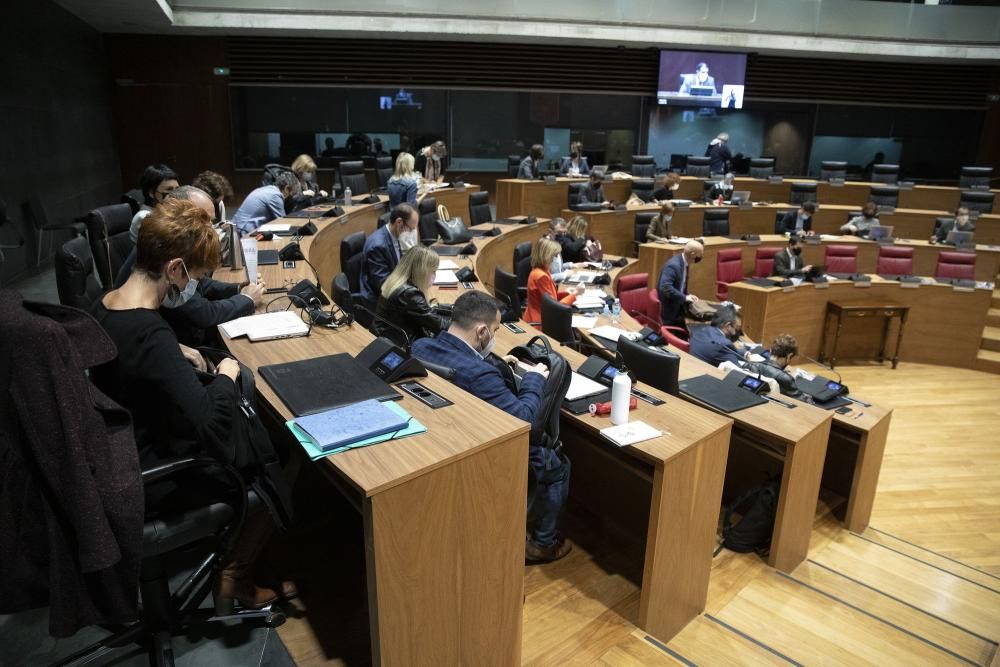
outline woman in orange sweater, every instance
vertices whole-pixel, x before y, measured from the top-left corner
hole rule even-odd
[[[524,319],[531,323],[540,323],[542,296],[546,294],[568,305],[573,303],[576,298],[576,290],[572,289],[568,292],[557,292],[551,273],[551,265],[555,257],[561,253],[561,247],[559,243],[543,237],[537,241],[532,249],[531,262],[532,267],[527,284],[527,307],[524,314]]]

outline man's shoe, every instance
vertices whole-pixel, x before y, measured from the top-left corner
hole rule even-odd
[[[532,563],[540,563],[556,561],[564,557],[571,551],[572,547],[570,543],[564,540],[560,540],[548,546],[539,546],[529,539],[526,539],[526,561]]]

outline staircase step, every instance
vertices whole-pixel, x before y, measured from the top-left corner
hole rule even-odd
[[[1000,326],[1000,308],[989,308],[986,323],[987,326],[994,327]]]
[[[984,586],[1000,592],[1000,577],[966,564],[948,556],[907,541],[873,527],[869,527],[860,537],[894,550],[938,568],[945,570],[960,577],[971,580]]]
[[[779,656],[751,641],[710,616],[702,615],[693,620],[667,644],[668,648],[692,662],[699,665],[780,665],[787,667],[788,662]]]
[[[984,328],[981,344],[981,349],[1000,352],[1000,327],[988,326]]]
[[[991,306],[993,308],[1000,308],[1000,288],[998,288],[993,291],[992,295]],[[1000,283],[1000,275],[995,279],[998,285]]]
[[[976,370],[992,373],[1000,373],[1000,352],[982,349],[977,352]]]

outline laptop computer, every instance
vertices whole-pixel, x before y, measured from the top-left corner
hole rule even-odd
[[[966,231],[952,230],[948,232],[945,243],[949,245],[953,245],[959,247],[970,247],[974,246],[974,231]]]
[[[750,203],[750,198],[751,194],[750,191],[735,191],[735,189],[733,193],[732,193],[730,201],[732,205],[737,205],[741,204]]]
[[[679,382],[680,392],[725,413],[728,413],[766,403],[766,399],[734,384],[727,383],[713,376],[707,374],[687,379]]]
[[[387,400],[398,400],[403,397],[395,390],[349,354],[343,353],[310,359],[262,366],[257,370],[295,416],[308,415],[368,399]]]
[[[890,225],[881,225],[870,228],[868,239],[881,243],[892,243],[894,239],[893,234],[894,227]]]

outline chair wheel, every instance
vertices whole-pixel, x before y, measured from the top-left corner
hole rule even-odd
[[[286,622],[287,618],[284,612],[280,610],[273,611],[265,617],[265,624],[269,627],[275,628],[281,626]]]

